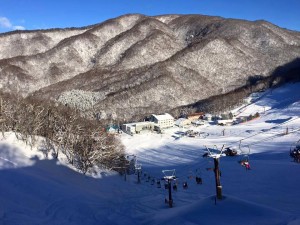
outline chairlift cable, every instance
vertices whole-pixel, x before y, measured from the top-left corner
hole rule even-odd
[[[241,139],[237,141],[233,142],[230,143],[232,144],[228,147],[233,147],[233,144],[236,143],[240,143],[240,142],[256,136],[260,134],[269,132],[270,130],[286,124],[287,123],[289,123],[297,119],[299,119],[298,117],[296,118],[294,118],[291,120],[286,121],[270,128],[266,130],[262,131],[261,131],[257,133]],[[294,133],[300,130],[300,128],[296,130],[294,130],[288,133]]]
[[[274,138],[279,137],[277,136],[282,134],[282,132],[279,132],[271,136],[260,140],[250,144],[248,145],[256,145],[260,143]],[[291,131],[290,133],[289,131],[289,134],[298,132],[299,130],[300,132],[300,127],[299,129]]]

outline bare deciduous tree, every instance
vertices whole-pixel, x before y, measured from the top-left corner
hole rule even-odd
[[[36,144],[36,137],[41,136],[45,138],[45,147],[44,152],[46,156],[51,152],[55,158],[58,158],[59,154],[63,154],[67,157],[68,161],[84,173],[96,166],[100,167],[113,168],[119,165],[124,157],[123,146],[115,136],[107,134],[103,129],[104,126],[97,120],[90,120],[82,118],[79,113],[66,107],[60,105],[56,106],[52,103],[45,104],[34,100],[17,98],[0,93],[0,128],[2,133],[9,131],[15,132],[16,136],[32,146]]]

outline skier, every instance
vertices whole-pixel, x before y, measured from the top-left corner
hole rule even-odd
[[[183,188],[186,189],[188,188],[188,185],[186,181],[183,183]]]
[[[159,179],[157,182],[157,188],[161,188],[161,183]]]
[[[246,169],[246,170],[250,170],[250,165],[248,161],[246,161],[245,160],[244,165]]]
[[[173,190],[176,191],[177,191],[177,184],[175,182],[173,185]]]
[[[202,178],[201,178],[197,176],[196,177],[196,183],[198,184],[202,184]]]

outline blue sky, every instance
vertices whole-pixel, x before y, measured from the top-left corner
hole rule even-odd
[[[93,24],[128,13],[139,13],[149,15],[174,14],[200,14],[220,16],[227,18],[234,18],[252,20],[264,19],[284,28],[300,31],[300,0],[203,0],[84,0],[0,0],[0,32],[5,32],[17,29],[26,29],[30,30],[35,29],[60,28],[71,27],[79,27]]]

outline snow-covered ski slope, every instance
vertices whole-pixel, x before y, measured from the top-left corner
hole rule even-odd
[[[58,161],[51,159],[45,160],[40,147],[31,148],[16,140],[14,134],[7,134],[5,138],[0,138],[0,225],[55,224],[164,224],[228,224],[237,225],[284,224],[295,225],[300,224],[300,175],[300,164],[293,162],[289,156],[290,145],[300,139],[300,83],[288,85],[262,93],[262,97],[256,96],[252,99],[252,103],[233,112],[245,116],[259,112],[261,117],[247,123],[225,127],[213,125],[185,128],[174,128],[167,130],[162,134],[147,133],[133,136],[123,134],[121,138],[128,154],[135,154],[143,170],[141,183],[137,184],[137,175],[129,175],[126,180],[122,176],[105,171],[93,176],[83,176],[63,163],[63,158]],[[212,159],[202,157],[206,147],[220,148],[224,145],[236,148],[249,155],[251,170],[246,171],[238,162],[241,157],[221,157],[220,164],[222,174],[223,200],[215,201],[215,185]],[[174,207],[170,209],[164,201],[167,193],[162,184],[162,188],[157,188],[156,183],[152,184],[152,179],[162,178],[164,169],[176,169],[178,190],[173,193]],[[188,129],[204,132],[202,136],[194,138],[186,137],[180,134]],[[195,175],[201,176],[203,184],[196,184]],[[181,184],[188,181],[188,189],[183,189]],[[148,183],[148,176],[152,177]]]

